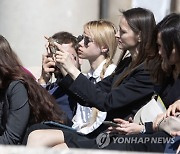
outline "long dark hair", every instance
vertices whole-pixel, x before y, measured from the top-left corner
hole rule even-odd
[[[177,53],[180,55],[180,14],[172,13],[168,15],[165,18],[157,24],[154,34],[154,40],[157,40],[157,36],[160,32],[161,36],[161,39],[163,46],[164,51],[167,58],[168,59],[169,59],[173,49],[175,47]],[[148,60],[148,64],[151,71],[151,74],[156,83],[161,83],[165,82],[168,76],[171,76],[175,68],[173,65],[171,65],[167,66],[168,70],[164,71],[162,68],[162,59],[158,52],[158,49],[153,51],[155,52],[153,53],[151,58],[149,59]],[[167,74],[166,72],[167,72],[169,73]]]
[[[47,120],[51,120],[63,123],[65,122],[64,115],[64,114],[59,108],[56,104],[54,98],[42,87],[34,80],[33,76],[30,75],[25,72],[22,68],[21,64],[18,59],[17,55],[14,53],[9,44],[7,40],[1,35],[0,36],[0,87],[0,91],[2,92],[7,89],[7,88],[12,81],[17,80],[21,81],[27,89],[28,97],[29,98],[28,102],[30,106],[30,123],[38,123]]]
[[[139,42],[138,49],[138,54],[135,60],[132,61],[128,68],[123,74],[117,81],[114,86],[116,87],[117,86],[122,82],[122,80],[130,74],[138,66],[145,61],[149,54],[150,53],[155,49],[156,45],[155,41],[153,39],[153,34],[156,24],[154,16],[152,12],[146,9],[142,8],[133,8],[126,11],[122,12],[123,17],[126,19],[128,24],[131,28],[134,33],[135,31],[135,34],[141,34],[141,42]]]

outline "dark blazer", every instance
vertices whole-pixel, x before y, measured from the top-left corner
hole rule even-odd
[[[30,110],[28,100],[28,96],[27,91],[24,85],[19,81],[12,81],[9,86],[4,96],[1,96],[0,100],[0,104],[4,105],[3,106],[2,110],[0,110],[0,115],[1,123],[0,125],[2,129],[0,131],[0,144],[20,144],[22,141],[23,136],[27,128],[30,115]]]
[[[59,85],[69,90],[68,93],[82,105],[91,107],[95,107],[102,111],[107,111],[107,120],[111,120],[117,117],[121,118],[126,119],[131,116],[133,117],[137,110],[147,102],[151,97],[154,92],[154,87],[150,77],[149,72],[145,68],[144,64],[141,64],[130,74],[124,79],[120,85],[115,88],[111,87],[117,79],[121,76],[123,71],[127,68],[127,66],[120,70],[116,73],[104,79],[95,85],[91,82],[82,74],[79,75],[75,81],[68,75],[64,79],[59,82]]]

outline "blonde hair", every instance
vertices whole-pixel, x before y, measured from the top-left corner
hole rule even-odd
[[[84,29],[87,29],[89,32],[93,40],[96,44],[97,45],[101,48],[102,47],[107,48],[108,51],[106,52],[105,57],[106,58],[106,62],[103,66],[103,67],[102,71],[100,75],[100,76],[102,80],[104,76],[107,68],[109,65],[113,63],[113,58],[115,54],[117,46],[117,43],[115,35],[116,31],[114,24],[108,21],[104,20],[100,19],[102,20],[92,21],[91,21],[87,23],[84,25]]]
[[[117,46],[117,43],[115,35],[116,31],[114,24],[108,21],[104,20],[100,19],[102,20],[92,21],[91,21],[87,23],[84,25],[84,29],[87,29],[90,34],[91,37],[97,46],[107,48],[107,51],[104,56],[105,56],[106,62],[103,66],[103,68],[100,75],[100,78],[103,79],[106,71],[109,65],[113,63],[113,58],[115,54]],[[96,118],[98,115],[99,110],[93,107],[92,108],[92,116],[89,121],[89,124],[86,125],[87,127],[92,125],[96,120]]]

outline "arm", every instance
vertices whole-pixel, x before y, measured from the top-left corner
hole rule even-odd
[[[80,104],[84,105],[85,106],[95,107],[102,111],[106,111],[119,108],[124,107],[133,103],[138,102],[142,102],[142,104],[153,95],[153,85],[150,79],[149,73],[144,70],[143,68],[138,68],[140,69],[137,69],[133,72],[127,77],[124,80],[118,87],[114,88],[111,87],[113,83],[114,78],[113,76],[105,78],[105,79],[99,82],[95,85],[89,81],[86,77],[81,74],[74,81],[68,74],[59,84],[59,85],[70,90],[74,95],[74,98],[76,98]]]
[[[21,82],[17,82],[13,87],[9,93],[7,95],[8,100],[9,104],[9,109],[7,118],[7,122],[5,126],[5,130],[1,136],[0,137],[0,144],[17,144],[21,142],[22,140],[22,138],[27,128],[28,123],[30,114],[30,111],[28,101],[28,97],[26,89],[22,83]]]

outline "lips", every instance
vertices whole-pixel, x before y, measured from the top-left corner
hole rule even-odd
[[[83,55],[83,51],[79,49],[77,52],[78,52],[78,56],[79,56]]]

